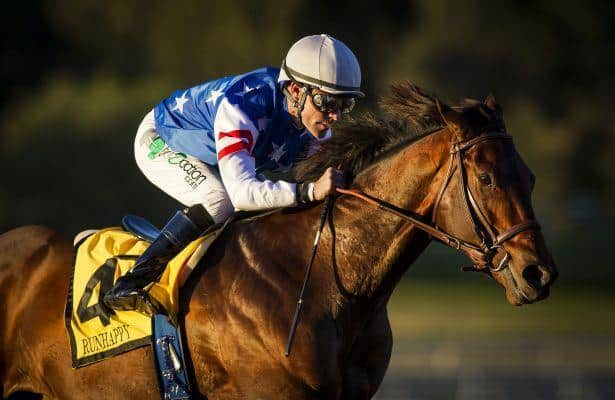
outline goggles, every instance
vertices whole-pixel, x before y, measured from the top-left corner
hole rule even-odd
[[[314,93],[310,90],[308,94],[311,98],[314,105],[318,110],[324,113],[335,113],[338,111],[344,114],[350,113],[354,107],[356,103],[356,99],[353,97],[344,97],[334,96],[323,93]]]

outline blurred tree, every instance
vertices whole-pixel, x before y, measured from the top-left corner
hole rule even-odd
[[[456,97],[468,96],[482,98],[492,91],[503,105],[509,128],[540,179],[539,191],[546,180],[551,187],[546,204],[539,200],[548,222],[563,227],[578,226],[565,223],[572,204],[576,214],[606,213],[614,191],[612,168],[605,168],[604,155],[614,151],[612,138],[615,133],[611,124],[601,123],[604,119],[602,104],[607,104],[615,89],[614,55],[605,49],[612,48],[615,35],[612,23],[615,9],[612,3],[600,1],[569,2],[535,1],[531,2],[509,1],[498,2],[497,7],[478,0],[460,3],[439,0],[417,3],[416,29],[404,35],[397,50],[397,56],[388,58],[383,81],[408,78],[422,85]],[[576,222],[594,220],[590,218],[577,218]],[[582,203],[568,199],[585,198]],[[524,112],[530,112],[531,118],[524,116]]]
[[[40,84],[45,74],[56,67],[58,60],[57,54],[62,46],[59,38],[55,37],[39,4],[32,2],[16,2],[7,7],[3,7],[3,18],[0,27],[0,33],[2,37],[2,49],[0,67],[0,104],[5,104],[24,94],[22,89],[31,89]],[[25,23],[28,27],[27,31],[23,29]]]
[[[480,0],[462,2],[385,0],[378,3],[359,1],[324,2],[228,0],[224,2],[181,1],[171,2],[134,0],[104,2],[85,0],[79,2],[42,0],[8,4],[4,10],[2,65],[0,69],[0,152],[4,181],[0,188],[0,230],[31,222],[47,223],[71,233],[87,225],[115,225],[124,211],[139,212],[161,223],[176,204],[147,182],[134,165],[131,149],[134,133],[143,115],[173,90],[221,76],[245,71],[265,65],[279,66],[290,44],[305,34],[329,33],[345,41],[356,53],[362,66],[367,97],[360,106],[370,109],[392,80],[409,79],[444,98],[483,97],[492,92],[504,107],[507,124],[519,150],[538,177],[534,204],[548,237],[555,238],[565,256],[581,242],[592,255],[607,254],[609,245],[607,230],[615,220],[615,190],[614,129],[608,111],[615,88],[615,25],[615,3],[597,0],[558,2],[550,0],[489,2]]]

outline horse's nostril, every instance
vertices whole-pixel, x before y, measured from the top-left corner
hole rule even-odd
[[[533,287],[537,289],[541,288],[543,285],[544,274],[542,269],[537,265],[529,265],[523,270],[522,275],[527,282]]]

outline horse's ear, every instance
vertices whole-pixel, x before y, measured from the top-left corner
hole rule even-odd
[[[501,130],[506,131],[503,114],[503,110],[501,106],[497,102],[492,94],[489,94],[484,101],[484,105],[492,111],[495,120],[497,125],[499,126]]]
[[[493,94],[489,94],[485,100],[484,99],[484,104],[490,109],[495,112],[495,113],[498,117],[502,117],[503,112],[501,107],[497,102]]]
[[[441,118],[443,123],[447,125],[448,129],[453,132],[459,141],[467,140],[466,134],[467,129],[466,129],[463,118],[463,113],[453,109],[445,104],[443,104],[436,100],[436,105]]]

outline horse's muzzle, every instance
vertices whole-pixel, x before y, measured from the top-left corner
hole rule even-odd
[[[522,275],[528,285],[534,289],[539,290],[543,288],[547,288],[549,286],[554,282],[557,277],[557,272],[554,268],[550,268],[542,265],[534,264],[530,264],[525,267],[522,271]]]

